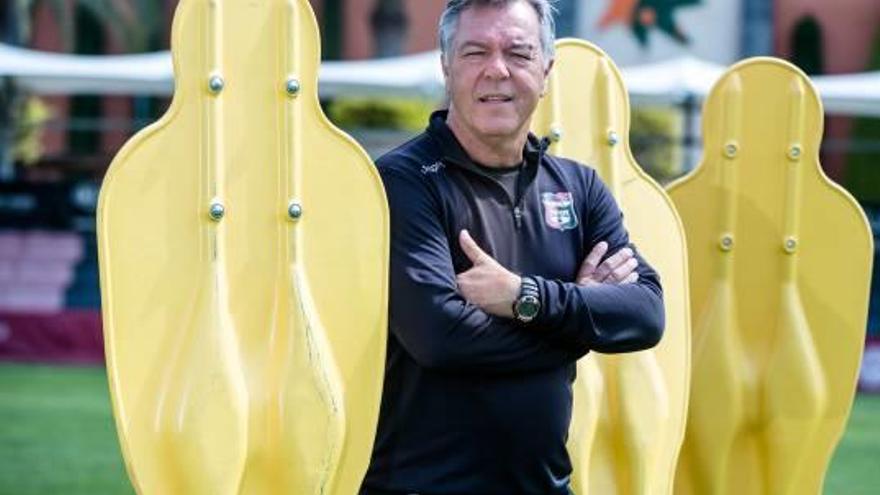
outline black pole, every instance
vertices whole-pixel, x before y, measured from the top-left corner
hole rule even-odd
[[[15,180],[15,166],[12,154],[13,142],[13,132],[14,126],[12,121],[14,116],[16,107],[21,108],[22,104],[20,97],[14,87],[14,83],[10,77],[6,76],[0,76],[0,182],[10,182]]]
[[[344,38],[343,21],[343,0],[326,0],[323,5],[322,26],[321,32],[322,40],[322,59],[329,60],[339,60],[342,56],[342,50]]]
[[[694,135],[693,128],[695,123],[694,112],[697,103],[694,95],[688,94],[682,102],[682,110],[684,114],[683,126],[684,130],[682,137],[684,173],[690,172],[696,165],[692,159],[692,152],[698,137]]]
[[[0,182],[9,182],[15,180],[15,168],[12,156],[13,137],[12,135],[13,125],[12,121],[15,107],[21,103],[14,87],[14,83],[9,76],[0,76]],[[21,44],[21,30],[17,1],[8,1],[4,3],[6,7],[0,14],[4,17],[0,23],[2,27],[2,42],[9,45],[16,46]]]
[[[741,56],[748,57],[773,54],[773,6],[774,2],[763,0],[743,0],[742,7],[743,28],[741,32]]]
[[[561,0],[556,5],[557,10],[556,23],[556,32],[557,38],[575,36],[577,26],[576,26],[578,3],[573,0]]]
[[[17,2],[10,0],[6,2],[5,1],[6,7],[0,14],[0,27],[2,27],[2,35],[0,38],[5,44],[18,45],[20,38],[20,27],[17,12]]]

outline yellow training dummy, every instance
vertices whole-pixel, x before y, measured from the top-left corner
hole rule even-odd
[[[319,54],[317,26],[307,0],[182,0],[176,13],[172,40],[176,79],[174,100],[165,117],[130,140],[114,160],[103,187],[98,214],[100,261],[107,360],[115,417],[129,474],[138,493],[171,495],[274,494],[355,494],[369,462],[383,379],[386,326],[388,216],[383,187],[368,157],[357,144],[330,125],[320,110],[317,93]]]
[[[547,94],[539,107],[534,123],[536,133],[553,140],[552,153],[594,166],[613,193],[622,209],[631,238],[655,266],[663,281],[667,331],[656,349],[618,356],[590,353],[579,361],[569,445],[574,471],[572,488],[580,495],[642,495],[671,493],[676,462],[685,427],[690,366],[690,321],[688,303],[686,246],[681,222],[665,191],[641,170],[629,150],[629,101],[619,72],[608,56],[592,44],[577,40],[562,40],[557,43],[557,55]]]
[[[823,174],[818,159],[823,114],[820,101],[808,78],[791,64],[778,60],[758,57],[735,65],[715,85],[706,103],[703,116],[704,157],[697,171],[668,188],[686,226],[690,260],[691,302],[694,318],[694,363],[688,428],[676,482],[677,494],[712,495],[732,493],[756,495],[799,495],[820,493],[824,475],[834,447],[842,433],[852,402],[864,340],[873,249],[870,228],[856,201]]]

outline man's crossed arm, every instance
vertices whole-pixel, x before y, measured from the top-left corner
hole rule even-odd
[[[521,277],[509,271],[488,254],[481,249],[466,230],[461,230],[459,237],[460,247],[473,264],[472,268],[457,275],[456,279],[460,292],[466,300],[492,315],[509,318],[513,317],[512,307],[520,291]],[[588,286],[605,283],[628,284],[638,281],[638,261],[631,249],[627,247],[623,248],[603,261],[601,261],[608,249],[608,245],[605,241],[597,243],[580,266],[576,279],[577,285]]]
[[[630,245],[620,214],[607,192],[602,189],[589,199],[591,205],[607,205],[604,209],[594,207],[589,214],[593,227],[589,242],[596,246],[584,262],[577,281],[568,282],[534,276],[542,297],[542,309],[531,323],[524,325],[508,317],[498,316],[483,308],[497,307],[498,314],[512,314],[512,300],[518,296],[519,279],[511,273],[494,269],[495,260],[479,250],[471,250],[469,256],[481,262],[458,279],[453,266],[451,250],[441,216],[442,206],[421,176],[406,169],[379,166],[391,211],[391,243],[389,328],[406,352],[422,366],[434,369],[507,373],[535,371],[571,363],[590,350],[601,352],[627,352],[647,348],[659,341],[663,326],[662,290],[656,273],[639,259],[637,283],[603,283],[611,277],[618,282],[630,276],[619,268],[628,251],[613,260],[600,263],[602,249],[618,250]],[[602,239],[611,247],[600,246]]]

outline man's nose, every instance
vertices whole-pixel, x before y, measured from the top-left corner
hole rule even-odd
[[[488,58],[484,71],[484,75],[488,78],[493,79],[505,79],[511,76],[507,66],[506,60],[502,54],[497,54]]]

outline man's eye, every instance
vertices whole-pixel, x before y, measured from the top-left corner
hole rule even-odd
[[[465,52],[464,55],[466,57],[471,57],[480,56],[485,52],[477,51],[472,51],[468,52]]]
[[[525,53],[514,53],[513,56],[518,59],[525,60],[531,60],[532,58],[531,54]]]

